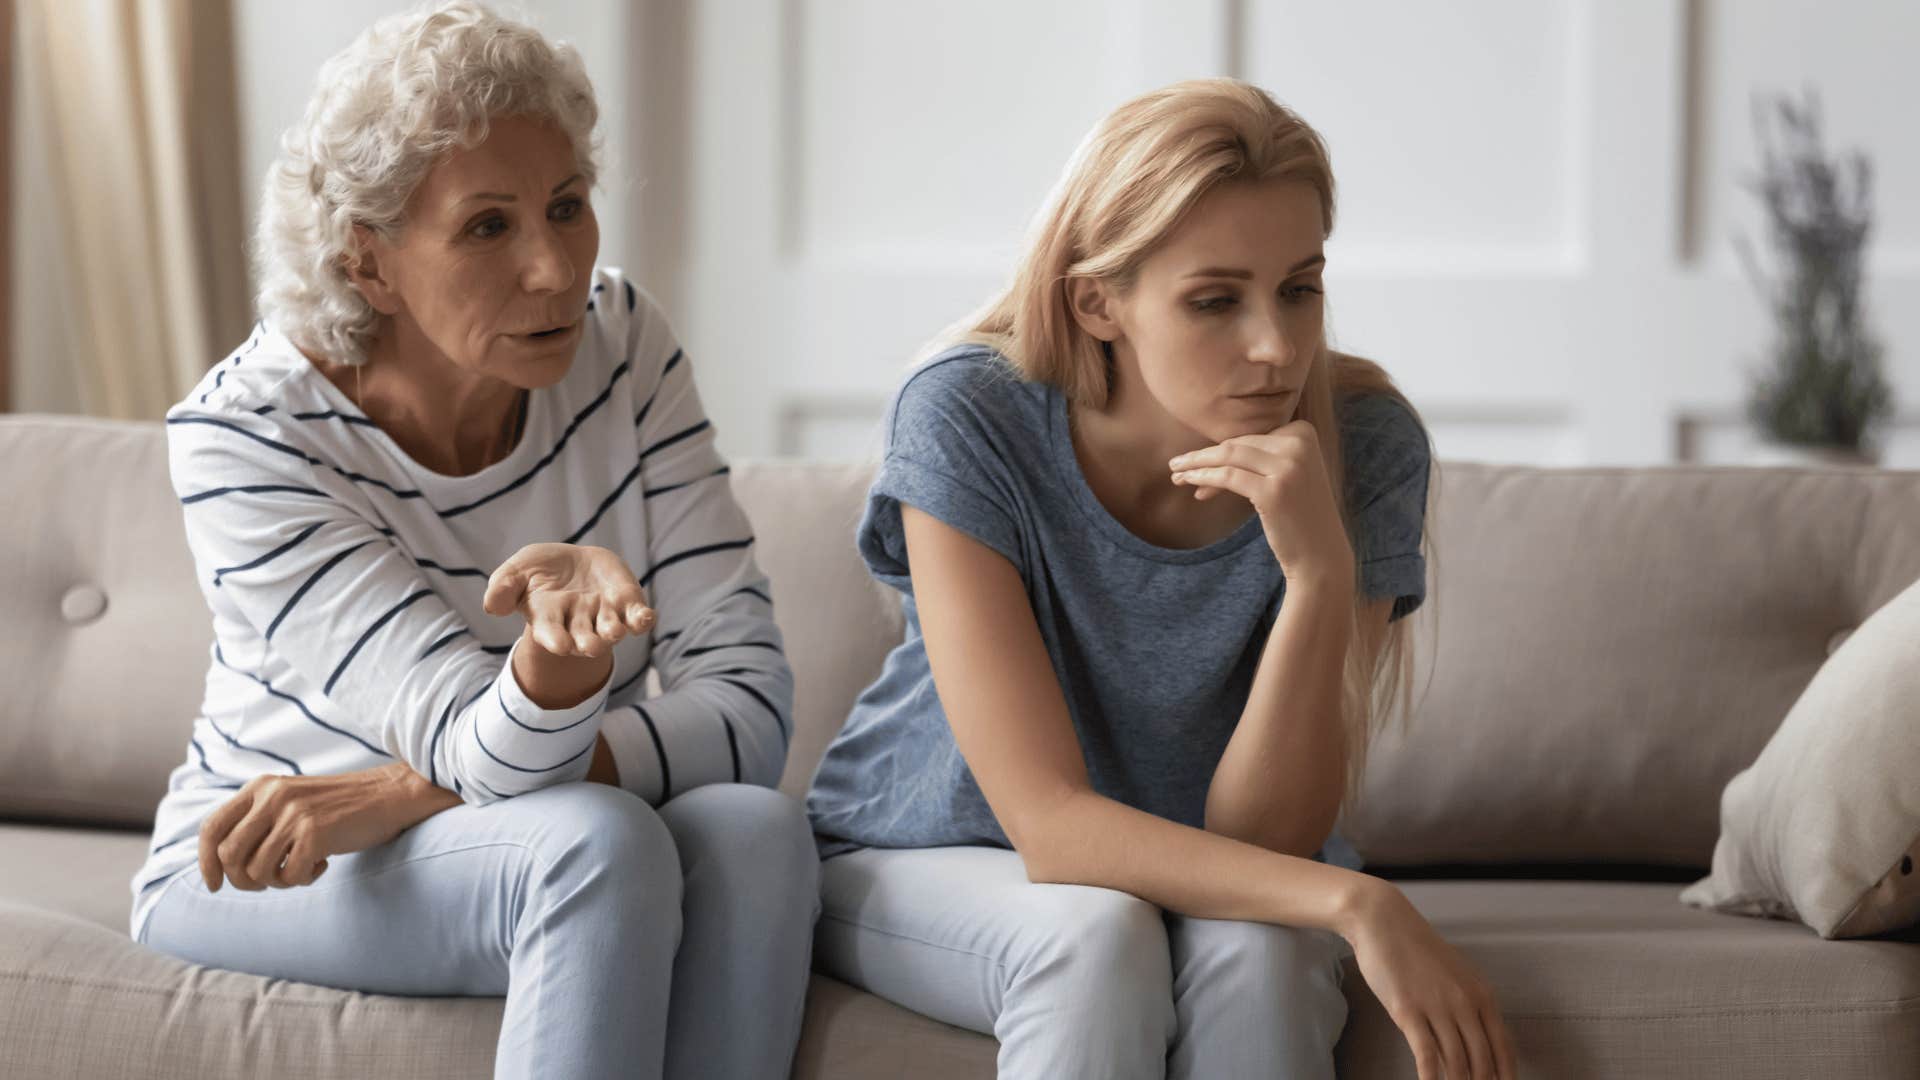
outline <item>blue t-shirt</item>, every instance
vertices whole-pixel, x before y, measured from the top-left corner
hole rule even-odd
[[[954,741],[931,674],[913,595],[899,505],[906,502],[988,545],[1017,567],[1070,713],[1094,790],[1123,804],[1200,828],[1209,784],[1248,698],[1259,656],[1284,598],[1286,583],[1257,515],[1220,541],[1195,549],[1160,548],[1130,532],[1100,504],[1080,469],[1069,435],[1067,401],[1055,388],[1024,380],[1006,360],[982,346],[963,346],[944,353],[908,376],[887,412],[885,452],[857,530],[857,547],[874,577],[904,593],[905,636],[857,702],[816,772],[806,807],[827,852],[851,846],[916,847],[976,844],[1010,846]],[[1419,550],[1430,462],[1426,436],[1412,412],[1393,397],[1371,396],[1343,402],[1340,417],[1359,583],[1368,598],[1393,597],[1395,619],[1417,608],[1425,596],[1425,560]],[[1358,854],[1335,833],[1316,857],[1359,870]]]

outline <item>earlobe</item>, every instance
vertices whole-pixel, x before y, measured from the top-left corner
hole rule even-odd
[[[349,282],[376,311],[384,315],[394,315],[399,309],[398,297],[383,274],[375,248],[375,234],[364,225],[355,225],[353,235],[356,250],[342,256],[342,262]]]
[[[1093,278],[1073,277],[1066,282],[1068,307],[1076,322],[1083,331],[1103,342],[1111,343],[1120,337],[1120,329],[1110,310],[1111,295],[1105,282]]]

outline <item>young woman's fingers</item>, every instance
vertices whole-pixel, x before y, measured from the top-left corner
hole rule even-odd
[[[1429,1021],[1439,1047],[1441,1060],[1447,1080],[1470,1080],[1474,1075],[1471,1071],[1466,1050],[1462,1042],[1459,1029],[1451,1014],[1431,1015]]]
[[[1458,1014],[1456,1023],[1466,1050],[1473,1077],[1477,1080],[1497,1080],[1496,1064],[1489,1039],[1480,1016],[1472,1008],[1465,1008]]]
[[[1482,1014],[1494,1052],[1501,1080],[1518,1080],[1517,1055],[1511,1035],[1497,1006],[1489,1006]]]
[[[1418,1080],[1443,1080],[1440,1053],[1432,1034],[1430,1026],[1420,1014],[1406,1012],[1396,1013],[1390,1011],[1390,1017],[1406,1039],[1415,1061]]]
[[[1277,462],[1277,452],[1260,437],[1242,437],[1180,455],[1170,461],[1170,469],[1177,472],[1209,467],[1234,466],[1264,475],[1269,474]]]
[[[217,808],[204,819],[199,833],[198,848],[199,867],[209,892],[218,892],[225,876],[218,848],[236,824],[243,819],[251,808],[253,797],[251,790],[243,788],[240,792]]]
[[[1241,468],[1229,466],[1217,466],[1184,470],[1173,475],[1174,484],[1196,487],[1196,498],[1202,498],[1201,492],[1209,488],[1223,489],[1240,495],[1259,507],[1264,493],[1265,477]]]

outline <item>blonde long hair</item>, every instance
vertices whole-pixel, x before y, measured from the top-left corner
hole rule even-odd
[[[1007,358],[1026,380],[1052,385],[1080,409],[1103,409],[1110,391],[1108,362],[1101,342],[1078,327],[1069,310],[1067,281],[1077,277],[1103,279],[1126,289],[1145,258],[1177,227],[1194,204],[1217,184],[1230,180],[1298,180],[1310,184],[1318,195],[1327,235],[1334,220],[1334,183],[1325,142],[1302,118],[1255,86],[1230,78],[1179,82],[1133,99],[1106,116],[1079,146],[1039,215],[1011,284],[988,304],[939,336],[927,353],[958,342],[985,343]],[[1348,751],[1342,813],[1355,807],[1371,741],[1398,714],[1403,726],[1412,713],[1413,653],[1408,619],[1392,621],[1376,652],[1366,649],[1359,618],[1367,603],[1356,591],[1349,648],[1342,678],[1342,718]],[[1335,409],[1349,398],[1388,394],[1418,416],[1386,371],[1374,362],[1331,350],[1323,337],[1314,354],[1297,415],[1314,426],[1334,492],[1344,492],[1345,462]],[[1356,551],[1362,545],[1344,498],[1341,514]],[[1423,521],[1423,544],[1433,565],[1431,534]]]

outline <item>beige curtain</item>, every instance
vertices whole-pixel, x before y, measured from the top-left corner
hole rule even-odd
[[[85,412],[108,417],[155,418],[196,383],[207,367],[243,338],[251,322],[240,177],[232,11],[228,0],[16,0],[23,86],[18,99],[44,111],[36,126],[45,136],[29,153],[43,154],[53,194],[45,209],[57,218],[41,251],[22,252],[15,273],[55,275],[72,323],[62,335],[72,355],[16,359],[16,363],[55,362],[68,366]]]

